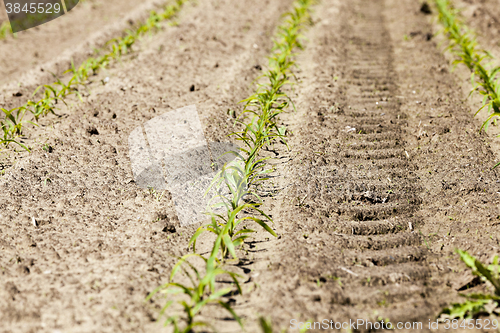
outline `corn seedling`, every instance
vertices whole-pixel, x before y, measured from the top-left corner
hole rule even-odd
[[[259,318],[259,322],[262,332],[265,333],[273,333],[273,329],[271,321],[264,318],[265,317],[261,317]]]
[[[62,74],[72,73],[67,83],[63,83],[60,79],[56,77],[56,82],[38,87],[33,94],[32,98],[38,94],[42,96],[40,100],[36,101],[29,100],[23,105],[11,110],[1,109],[5,115],[4,119],[0,120],[0,127],[2,128],[3,136],[0,142],[6,145],[10,143],[16,143],[29,151],[29,149],[15,140],[18,135],[22,133],[23,128],[23,124],[27,122],[22,120],[25,115],[26,111],[30,111],[36,122],[41,117],[50,113],[54,113],[55,105],[60,101],[64,103],[65,98],[72,94],[76,94],[81,101],[83,99],[77,87],[87,85],[88,78],[109,65],[113,60],[117,60],[122,56],[131,52],[131,48],[137,40],[145,34],[151,32],[160,27],[160,22],[174,17],[188,0],[177,0],[172,4],[166,6],[165,10],[160,13],[153,11],[147,21],[134,30],[128,30],[123,37],[115,38],[106,43],[106,48],[99,52],[104,54],[96,58],[90,58],[85,61],[77,68],[72,61],[71,68]],[[0,38],[8,26],[4,23],[0,29]],[[10,31],[10,24],[8,28]]]
[[[17,109],[11,110],[7,110],[1,107],[0,109],[4,114],[5,117],[3,122],[0,122],[3,134],[3,138],[0,139],[0,143],[7,145],[10,143],[15,143],[19,145],[26,150],[29,151],[28,147],[19,142],[14,139],[21,134],[21,130],[23,122],[30,122],[23,120],[26,111],[22,110],[18,112],[12,113]]]
[[[221,171],[216,175],[206,193],[213,189],[217,194],[210,201],[218,201],[209,207],[209,213],[212,217],[212,223],[213,224],[202,227],[197,231],[207,230],[205,227],[209,227],[210,231],[214,232],[220,229],[214,225],[224,225],[229,224],[229,232],[231,238],[239,233],[234,231],[237,225],[244,220],[251,219],[249,216],[241,219],[236,219],[236,214],[243,211],[252,211],[261,215],[271,221],[269,217],[258,208],[262,201],[256,192],[251,191],[249,186],[261,181],[268,179],[265,175],[271,171],[271,169],[265,169],[265,162],[268,158],[259,158],[255,155],[257,151],[254,148],[251,152],[245,149],[240,150],[247,153],[251,156],[245,160],[241,154],[237,152],[229,152],[236,156],[235,160],[223,166]],[[267,225],[264,221],[257,219],[255,221],[275,236],[273,231]],[[221,208],[225,209],[228,217],[213,212]],[[247,203],[252,196],[258,199],[258,203]],[[194,245],[199,232],[191,239]],[[227,193],[222,193],[221,187],[227,188]],[[217,218],[221,219],[221,223],[214,224]]]
[[[230,313],[233,318],[243,327],[240,319],[230,306],[230,305],[222,301],[221,298],[232,291],[231,287],[220,289],[216,289],[215,282],[216,278],[225,275],[230,277],[241,294],[241,288],[238,281],[238,275],[220,268],[220,263],[214,254],[207,259],[197,254],[189,254],[182,257],[176,264],[173,269],[168,283],[155,289],[145,300],[151,299],[157,293],[168,295],[179,295],[178,305],[183,309],[184,316],[173,315],[168,317],[165,322],[165,326],[173,324],[175,333],[192,333],[196,327],[208,327],[213,329],[209,323],[195,319],[205,305],[210,303],[214,303],[219,305]],[[192,258],[199,258],[205,263],[205,274],[203,275],[193,264],[188,261]],[[184,277],[190,281],[190,285],[175,281],[176,276],[180,272],[184,273]],[[174,304],[174,300],[169,300],[160,312],[160,316],[163,316],[166,310]]]
[[[263,317],[260,317],[259,319],[259,323],[262,333],[272,333],[274,332],[272,323],[270,319],[267,319]],[[279,332],[284,333],[285,333],[287,329],[283,329]],[[300,333],[301,333],[305,330],[300,330]]]
[[[242,199],[246,196],[253,195],[257,196],[255,193],[248,191],[249,180],[253,177],[254,170],[248,170],[242,166],[238,166],[238,162],[231,165],[225,165],[212,183],[212,185],[220,185],[221,180],[230,192],[226,195],[219,194],[213,199],[222,199],[221,202],[214,204],[210,207],[211,223],[200,227],[193,236],[190,241],[193,246],[193,251],[196,251],[196,240],[205,231],[212,232],[221,238],[221,257],[224,258],[230,253],[234,258],[237,258],[235,249],[243,244],[245,239],[249,237],[249,234],[255,232],[255,230],[244,228],[238,230],[238,226],[243,222],[248,221],[253,221],[259,225],[272,235],[276,237],[277,235],[263,219],[255,217],[251,215],[253,213],[263,217],[272,222],[272,219],[259,208],[262,202],[252,203],[247,203]],[[225,208],[225,214],[213,212],[219,208]],[[238,217],[243,211],[246,216]]]
[[[439,12],[439,19],[444,28],[443,30],[450,41],[448,48],[458,57],[453,62],[454,67],[462,62],[471,72],[471,83],[473,87],[469,95],[476,91],[483,95],[482,106],[476,113],[476,115],[483,109],[487,107],[489,114],[480,129],[487,129],[490,122],[494,117],[500,117],[500,78],[496,77],[500,70],[499,66],[493,67],[488,64],[483,64],[484,60],[492,60],[493,56],[487,51],[481,50],[477,42],[474,34],[459,18],[456,11],[452,6],[450,0],[436,0],[436,4]],[[500,163],[493,167],[497,167]]]
[[[453,318],[473,318],[482,313],[496,314],[500,316],[500,268],[498,256],[495,256],[492,264],[487,266],[483,265],[480,261],[465,251],[459,250],[458,248],[457,252],[460,256],[461,260],[471,269],[473,274],[477,276],[480,276],[483,281],[489,281],[494,289],[493,294],[474,293],[472,294],[460,294],[468,300],[463,303],[455,303],[451,305],[451,307],[444,309],[442,313]]]
[[[8,21],[4,21],[0,26],[0,39],[5,39],[7,36],[12,34],[12,32],[10,24]]]

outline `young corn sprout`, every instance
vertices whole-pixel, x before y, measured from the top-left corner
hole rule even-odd
[[[8,21],[4,21],[0,26],[0,39],[5,39],[8,35],[12,34],[12,32],[10,24]]]
[[[191,239],[189,245],[193,245],[193,251],[196,251],[196,242],[198,238],[202,233],[207,231],[215,234],[221,238],[221,257],[225,258],[230,254],[237,259],[236,248],[242,245],[245,239],[249,237],[249,234],[256,231],[252,229],[242,228],[238,228],[242,222],[249,221],[253,221],[259,225],[272,235],[276,237],[277,235],[263,219],[251,215],[252,213],[262,217],[272,222],[272,219],[259,208],[261,201],[256,203],[250,203],[246,202],[250,196],[254,196],[260,200],[257,194],[249,190],[248,185],[254,183],[257,175],[261,175],[267,173],[263,164],[265,159],[245,161],[242,160],[241,155],[235,153],[238,157],[233,161],[225,165],[215,178],[207,191],[215,188],[218,194],[213,197],[210,201],[218,201],[209,207],[209,213],[212,223],[199,227]],[[229,193],[221,193],[221,185],[227,187]],[[221,209],[225,211],[221,213],[216,212]],[[267,178],[260,178],[259,181]]]
[[[238,275],[234,273],[224,270],[220,267],[220,263],[216,258],[218,250],[207,259],[200,255],[194,253],[183,256],[176,264],[173,269],[168,283],[157,288],[147,296],[146,301],[150,300],[155,295],[160,293],[171,297],[177,295],[177,303],[170,299],[161,310],[160,316],[164,315],[167,309],[176,303],[183,309],[183,317],[177,314],[166,317],[165,326],[173,324],[175,333],[192,333],[196,327],[208,327],[213,329],[209,323],[195,319],[206,304],[213,303],[217,304],[229,312],[234,319],[243,327],[241,320],[233,310],[230,305],[220,299],[232,291],[231,287],[217,289],[215,283],[216,278],[224,275],[229,277],[233,282],[239,292],[241,293],[241,288],[238,281]],[[205,274],[189,261],[195,258],[200,259],[204,265]],[[182,271],[184,280],[188,280],[189,283],[178,282],[176,278]]]
[[[3,138],[0,139],[0,143],[7,145],[10,143],[14,143],[19,145],[26,150],[29,151],[28,147],[19,142],[15,140],[21,133],[22,125],[24,122],[28,122],[37,125],[29,121],[23,120],[26,110],[20,110],[16,113],[17,109],[9,110],[2,108],[0,109],[4,114],[5,117],[3,121],[0,121],[0,125],[2,129],[3,134]]]
[[[450,307],[443,310],[442,314],[446,315],[453,318],[472,318],[481,313],[490,313],[494,312],[500,315],[500,268],[498,256],[495,256],[492,264],[487,266],[483,265],[480,261],[465,251],[459,250],[458,248],[457,252],[460,256],[461,260],[471,269],[473,274],[479,276],[484,280],[490,282],[493,287],[493,294],[476,293],[468,294],[462,294],[461,296],[465,297],[467,301],[463,303],[453,303]]]

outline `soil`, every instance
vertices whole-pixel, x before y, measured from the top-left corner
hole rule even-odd
[[[299,331],[291,328],[291,321],[354,320],[422,323],[422,329],[409,331],[431,331],[428,326],[446,305],[463,300],[459,295],[469,284],[474,292],[487,290],[487,285],[476,280],[454,252],[458,247],[489,263],[500,247],[500,182],[498,170],[490,170],[498,158],[495,152],[498,138],[480,131],[481,120],[473,118],[474,105],[465,100],[467,93],[461,73],[451,72],[448,59],[441,53],[430,14],[421,11],[421,3],[409,0],[324,0],[314,7],[313,24],[306,32],[306,48],[298,53],[297,82],[289,92],[298,110],[284,114],[280,121],[288,127],[290,149],[277,143],[268,152],[276,169],[273,179],[258,190],[265,199],[265,209],[273,218],[278,239],[261,231],[239,251],[240,261],[228,263],[227,268],[242,275],[244,294],[225,297],[245,322],[247,332],[259,332],[258,317],[270,317],[276,330]],[[253,93],[253,81],[261,74],[272,45],[271,38],[282,14],[290,8],[292,0],[232,2],[228,0],[207,0],[185,5],[175,26],[168,26],[137,44],[133,53],[94,78],[82,102],[75,98],[25,134],[24,142],[35,147],[30,154],[4,150],[5,175],[0,178],[0,332],[132,332],[171,331],[156,321],[165,300],[159,297],[145,303],[146,294],[166,281],[178,256],[188,253],[187,245],[197,226],[180,226],[169,193],[159,200],[135,184],[128,154],[128,136],[134,128],[168,111],[195,104],[208,142],[227,142],[233,127],[232,109],[238,115],[243,107],[238,102]],[[208,307],[202,315],[222,332],[240,332],[239,326],[218,308]],[[13,106],[23,98],[3,94],[4,104]],[[203,238],[198,251],[208,251],[209,240]],[[27,73],[33,83],[39,79],[34,73]]]

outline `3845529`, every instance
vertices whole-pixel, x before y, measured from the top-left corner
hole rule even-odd
[[[6,3],[5,5],[8,14],[14,13],[18,14],[19,13],[41,14],[45,13],[46,14],[59,13],[62,9],[60,3],[51,4],[53,3],[29,3],[31,4],[25,3],[23,6],[19,3]]]

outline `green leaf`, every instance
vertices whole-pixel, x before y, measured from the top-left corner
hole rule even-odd
[[[189,242],[188,247],[192,244],[193,248],[193,252],[196,252],[195,245],[196,247],[196,241],[199,236],[205,231],[208,230],[203,226],[200,226],[192,237]]]
[[[237,259],[237,256],[235,250],[234,245],[231,239],[228,234],[224,234],[223,237],[224,244],[225,244],[233,258]]]
[[[484,311],[484,305],[490,301],[488,300],[477,300],[475,301],[467,301],[463,303],[453,303],[449,308],[445,308],[442,313],[450,315],[452,318],[469,319],[479,312]]]
[[[483,124],[480,129],[480,132],[483,128],[483,127],[487,126],[487,125],[492,118],[496,116],[496,117],[500,117],[500,113],[496,112],[495,112],[490,115],[489,116]]]
[[[459,249],[456,250],[456,251],[460,256],[461,259],[467,266],[475,271],[476,270],[475,261],[476,259],[467,252]]]
[[[494,278],[491,273],[490,270],[483,266],[481,262],[479,262],[476,258],[475,263],[475,264],[479,273],[483,276],[494,286],[496,294],[500,296],[500,282],[499,280]]]
[[[253,217],[248,217],[248,219],[250,219],[254,221],[262,227],[272,235],[275,237],[277,237],[277,234],[263,221],[257,218]]]
[[[243,328],[243,324],[240,317],[238,316],[230,306],[230,305],[222,301],[218,301],[218,303],[228,311],[229,311],[235,320],[237,321],[241,328]]]

